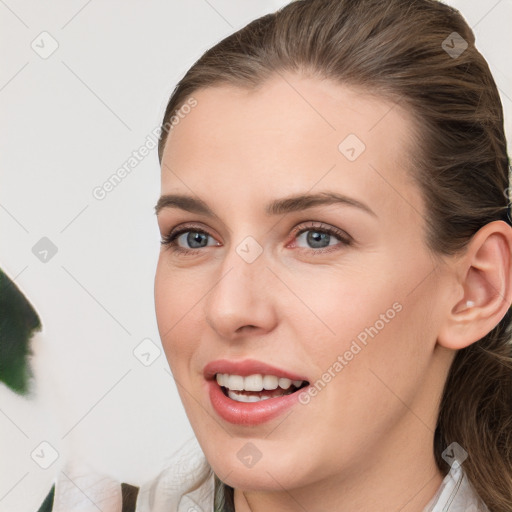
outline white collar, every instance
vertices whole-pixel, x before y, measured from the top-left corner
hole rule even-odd
[[[160,475],[146,484],[140,487],[137,503],[136,512],[186,512],[193,510],[213,511],[214,480],[212,476],[193,492],[186,492],[194,480],[198,481],[200,475],[207,471],[208,465],[202,452],[196,451],[194,460],[194,448],[181,461],[180,469],[176,472],[176,464],[163,471]],[[472,487],[461,465],[454,463],[444,478],[436,493],[423,510],[423,512],[489,512]]]
[[[438,490],[434,496],[424,509],[423,512],[490,512],[483,502],[479,498],[472,487],[466,474],[463,470],[462,466],[455,462],[441,484]]]
[[[136,512],[187,512],[194,510],[213,511],[214,503],[214,479],[212,474],[200,487],[191,492],[187,492],[202,476],[208,474],[209,466],[196,441],[192,440],[192,448],[189,443],[183,446],[169,458],[162,471],[153,478],[139,486],[136,504]],[[59,474],[56,482],[53,512],[66,512],[70,511],[97,512],[99,506],[103,512],[118,512],[121,508],[121,482],[115,478],[97,471],[84,461],[75,461],[67,464]],[[479,500],[461,466],[454,464],[443,480],[439,488],[422,512],[489,512],[488,508]]]

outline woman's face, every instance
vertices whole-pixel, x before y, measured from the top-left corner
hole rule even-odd
[[[432,457],[432,438],[436,420],[436,409],[447,367],[436,342],[446,271],[427,249],[424,241],[425,207],[419,191],[410,178],[407,156],[412,134],[412,122],[398,106],[328,81],[288,75],[270,80],[255,92],[224,86],[200,90],[171,131],[162,159],[161,194],[192,197],[189,201],[160,200],[157,220],[162,237],[183,229],[171,245],[162,245],[155,278],[156,315],[163,346],[191,425],[206,456],[218,476],[234,488],[272,490],[290,489],[370,471],[409,467],[412,471]],[[251,359],[278,368],[271,371],[260,366],[230,367],[219,372],[245,376],[253,374],[284,376],[288,374],[309,382],[309,386],[285,398],[275,397],[248,404],[225,396],[216,381],[204,378],[205,366],[220,359],[237,363]],[[254,379],[256,388],[264,381],[272,388],[275,378]],[[228,383],[233,389],[243,380],[235,376]],[[339,201],[329,200],[329,194],[345,198]],[[301,201],[290,200],[297,196],[307,197]],[[214,374],[220,368],[208,366]]]

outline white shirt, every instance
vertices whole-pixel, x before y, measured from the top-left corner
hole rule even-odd
[[[165,465],[165,469],[152,478],[140,485],[136,503],[136,512],[188,512],[193,511],[214,512],[214,480],[212,474],[196,491],[186,492],[208,470],[209,466],[194,438],[178,450]],[[97,472],[89,464],[76,462],[65,467],[56,480],[53,512],[98,512],[98,507],[104,512],[121,512],[121,482],[109,476]],[[438,490],[422,512],[489,512],[488,508],[481,502],[471,486],[462,467],[454,465],[444,479]]]

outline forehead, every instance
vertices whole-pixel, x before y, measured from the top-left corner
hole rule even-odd
[[[289,138],[295,135],[299,137],[306,132],[310,136],[322,137],[332,135],[335,142],[345,132],[353,132],[363,139],[381,140],[384,136],[390,144],[392,135],[407,139],[407,132],[413,128],[412,117],[398,103],[384,97],[326,79],[299,76],[292,74],[282,74],[269,79],[253,89],[240,88],[230,84],[222,84],[197,90],[192,94],[197,104],[180,115],[179,125],[172,128],[166,145],[173,146],[171,141],[192,135],[200,143],[222,141],[228,135],[234,136],[234,141],[245,138],[245,133],[256,137],[255,142],[265,139],[266,134],[272,139],[278,133]],[[193,141],[187,140],[188,145]]]
[[[407,170],[409,153],[414,142],[414,125],[408,113],[395,103],[330,81],[288,74],[274,77],[253,90],[224,85],[201,89],[192,95],[197,102],[171,131],[162,157],[162,191],[192,192],[214,194],[227,187],[239,195],[273,197],[303,192],[315,186],[335,189],[385,205],[397,201],[397,195],[402,194],[414,201],[410,195],[415,193]]]

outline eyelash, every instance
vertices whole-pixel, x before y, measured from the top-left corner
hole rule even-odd
[[[294,239],[303,233],[309,231],[313,231],[319,233],[324,233],[335,237],[339,239],[341,243],[333,246],[328,246],[322,249],[301,249],[307,252],[318,254],[324,254],[335,250],[339,250],[339,245],[349,246],[353,244],[353,239],[346,233],[336,228],[315,224],[312,222],[307,225],[303,224],[294,229]],[[165,246],[174,252],[185,256],[197,254],[205,248],[185,249],[177,245],[176,241],[179,236],[188,232],[193,232],[203,234],[214,238],[211,234],[204,230],[195,226],[185,226],[162,237],[161,245]]]

